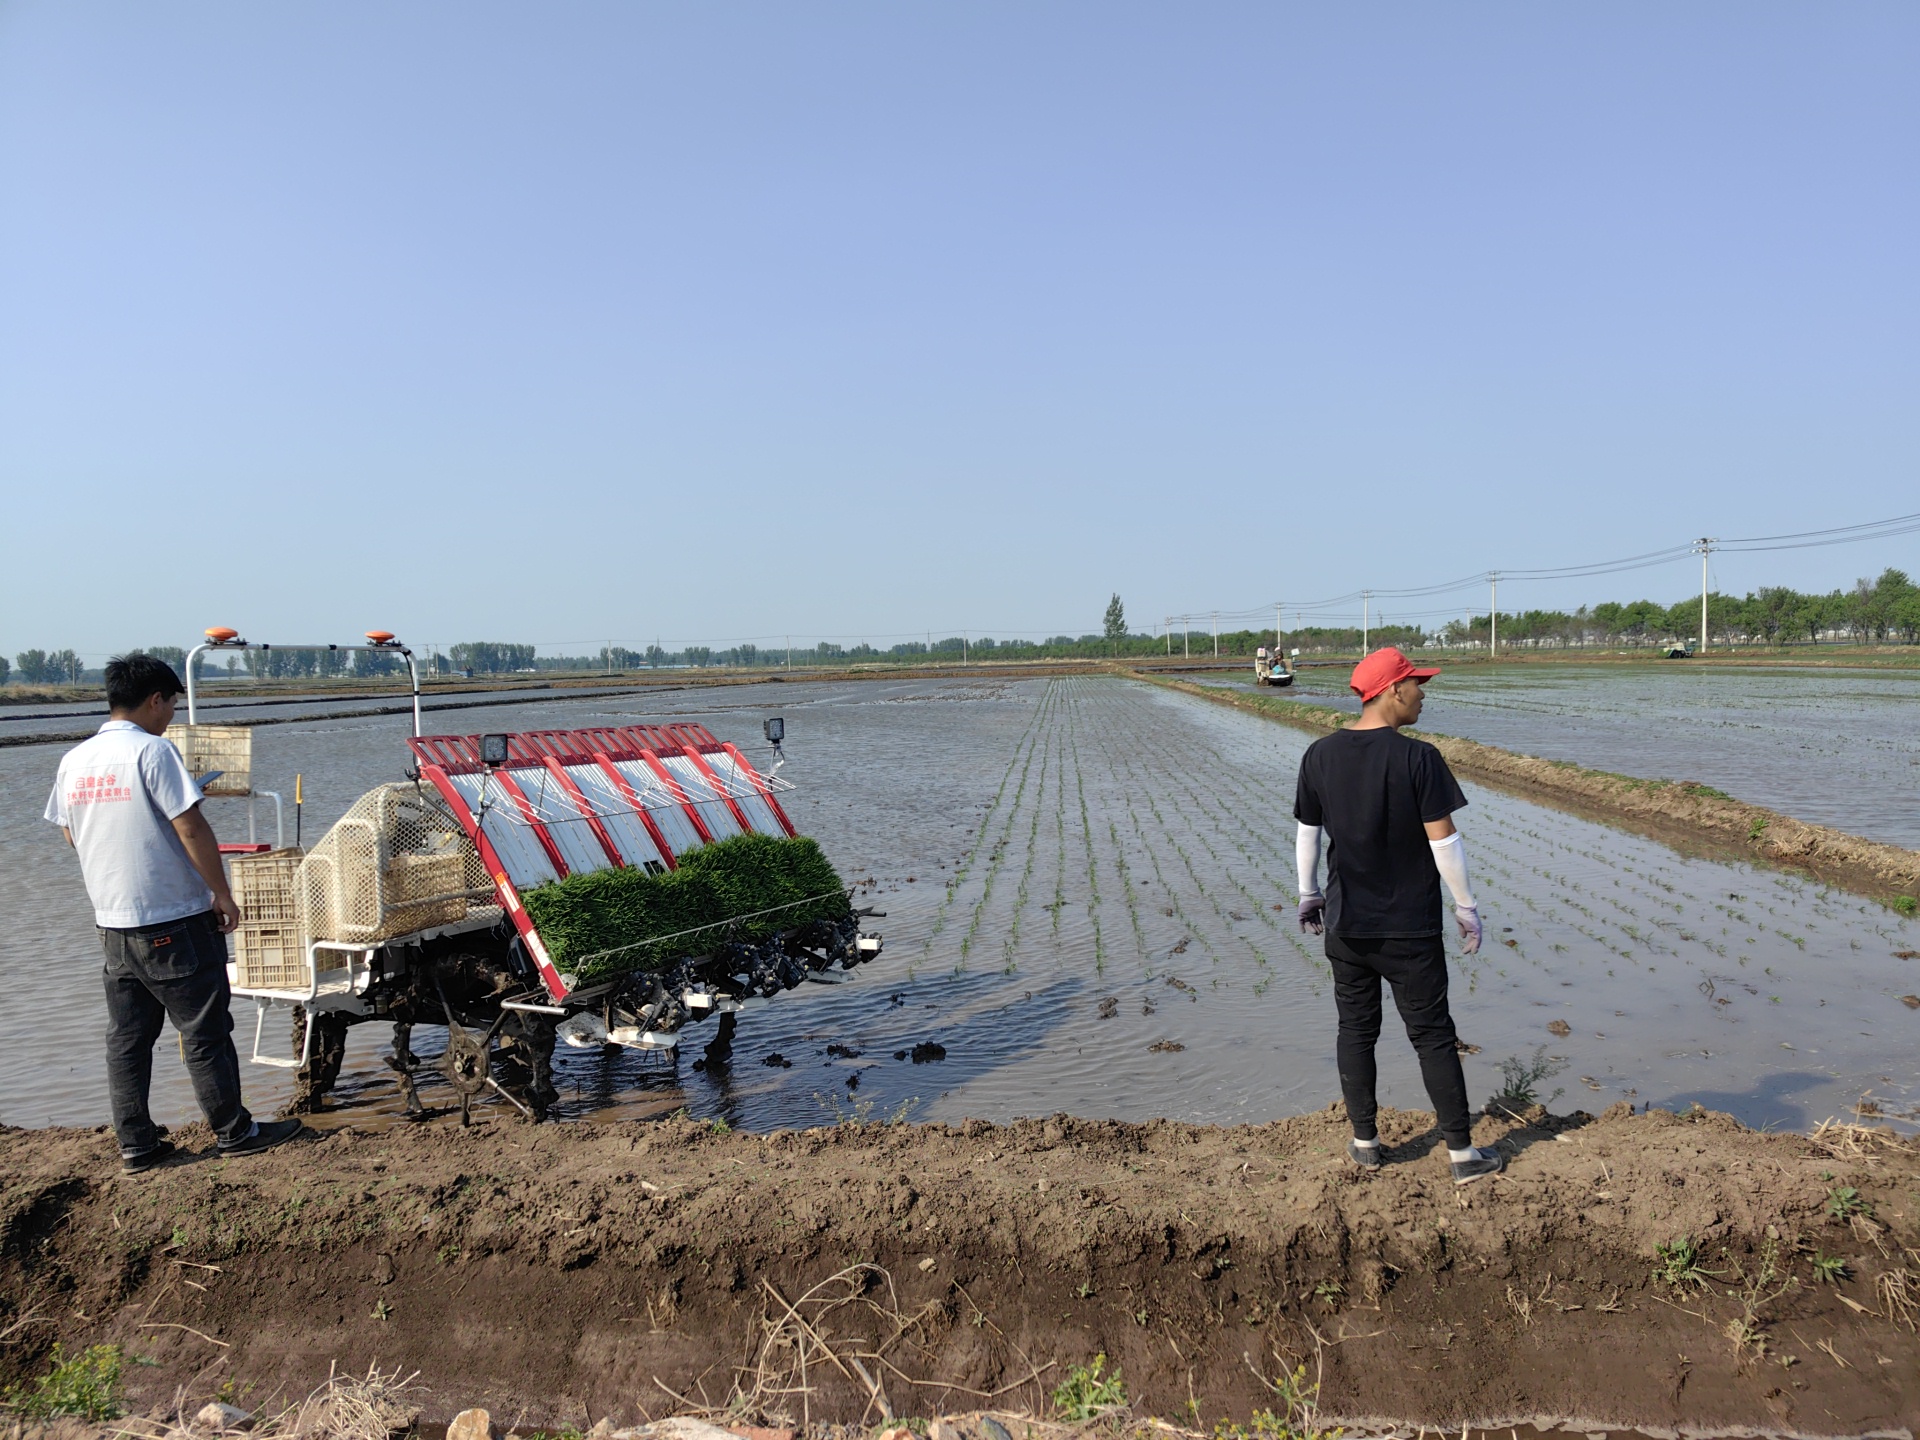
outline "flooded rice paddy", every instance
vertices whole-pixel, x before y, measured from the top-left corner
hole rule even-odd
[[[1795,818],[1909,848],[1920,848],[1920,673],[1760,667],[1746,669],[1668,662],[1639,665],[1535,664],[1455,667],[1431,685],[1421,724],[1432,730],[1532,755],[1640,777],[1698,781]],[[1284,696],[1357,710],[1342,667],[1307,667]],[[1253,689],[1250,667],[1246,676],[1206,676],[1203,682]]]
[[[550,727],[693,718],[746,747],[770,712],[787,716],[791,815],[883,911],[887,953],[837,985],[811,986],[744,1012],[730,1063],[706,1063],[707,1026],[691,1027],[681,1056],[559,1051],[563,1118],[634,1117],[680,1109],[750,1127],[803,1126],[847,1116],[998,1119],[1055,1112],[1252,1122],[1325,1105],[1336,1096],[1331,996],[1324,957],[1294,923],[1292,781],[1307,734],[1145,685],[1107,677],[1042,680],[808,682],[492,708],[451,716],[450,730]],[[1462,822],[1489,931],[1487,951],[1455,958],[1455,1008],[1475,1100],[1499,1088],[1501,1060],[1540,1061],[1555,1107],[1598,1110],[1615,1101],[1726,1109],[1752,1124],[1803,1129],[1861,1102],[1897,1119],[1920,1103],[1920,1013],[1898,998],[1919,990],[1919,925],[1853,896],[1774,872],[1685,858],[1657,844],[1471,785]],[[98,952],[76,866],[55,831],[38,820],[58,750],[0,750],[0,898],[12,922],[0,940],[0,1120],[13,1124],[97,1124],[105,1115]],[[257,733],[256,784],[291,794],[294,771],[305,775],[309,842],[369,785],[397,777],[407,764],[404,717],[301,721]],[[397,1117],[400,1099],[380,1062],[391,1031],[374,1023],[354,1028],[333,1123]],[[1381,1046],[1383,1101],[1425,1109],[1413,1056],[1390,1022]],[[161,1118],[191,1119],[193,1105],[170,1040],[163,1040],[154,1089]],[[247,1067],[250,1101],[264,1112],[287,1095],[286,1072]],[[209,805],[223,835],[244,829],[244,801]],[[275,1012],[268,1040],[284,1054],[286,1012]],[[236,1009],[244,1055],[253,1012]]]

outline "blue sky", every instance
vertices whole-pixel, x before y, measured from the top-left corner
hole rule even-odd
[[[1139,630],[1163,616],[1633,554],[1694,536],[1813,529],[1920,509],[1919,9],[1909,4],[1459,5],[96,4],[13,0],[0,8],[0,480],[6,495],[0,650],[185,642],[214,622],[286,644],[386,627],[417,643],[491,637],[580,652],[602,644],[1093,631],[1114,589]],[[1920,558],[1914,539],[1717,560],[1718,585],[1828,587]],[[1503,606],[1684,594],[1698,570],[1670,569],[1502,592]]]

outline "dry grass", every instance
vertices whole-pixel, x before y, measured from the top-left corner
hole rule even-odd
[[[1872,1166],[1887,1154],[1908,1154],[1913,1152],[1913,1142],[1896,1134],[1886,1126],[1870,1126],[1829,1118],[1819,1123],[1808,1141],[1830,1159]]]
[[[1920,1279],[1904,1267],[1883,1270],[1877,1278],[1875,1288],[1889,1320],[1906,1325],[1910,1332],[1916,1331],[1916,1320],[1920,1318]],[[1908,1255],[1920,1261],[1920,1252],[1908,1250]]]
[[[375,1364],[361,1377],[330,1370],[329,1379],[299,1402],[276,1411],[264,1404],[252,1417],[231,1424],[213,1419],[220,1413],[217,1396],[189,1385],[175,1391],[172,1423],[134,1418],[121,1421],[111,1435],[129,1440],[219,1440],[223,1437],[249,1436],[256,1440],[384,1440],[412,1429],[420,1411],[411,1398],[419,1373],[403,1374],[399,1368],[383,1373]]]
[[[988,1392],[917,1376],[910,1371],[930,1369],[926,1342],[943,1306],[933,1301],[910,1313],[902,1311],[891,1274],[878,1265],[857,1264],[830,1274],[790,1301],[770,1280],[762,1279],[763,1309],[753,1329],[746,1358],[736,1368],[732,1393],[722,1402],[697,1401],[654,1382],[692,1415],[811,1428],[811,1403],[822,1382],[837,1375],[869,1398],[860,1422],[895,1419],[888,1387],[937,1390],[936,1403],[959,1397],[975,1401],[990,1401],[1032,1385],[1041,1399],[1040,1376],[1054,1368],[1052,1362],[1035,1365],[1008,1342],[1024,1368],[1021,1378]],[[967,1297],[964,1287],[956,1287],[970,1312],[962,1318],[1005,1341],[1005,1337]]]

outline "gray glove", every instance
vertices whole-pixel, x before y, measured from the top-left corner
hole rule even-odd
[[[1320,895],[1302,896],[1298,909],[1298,920],[1302,932],[1317,935],[1324,934],[1324,921],[1325,899]]]

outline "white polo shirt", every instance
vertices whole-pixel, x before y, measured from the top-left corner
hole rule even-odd
[[[204,798],[174,744],[126,720],[108,720],[95,735],[63,756],[44,819],[70,830],[99,926],[126,930],[179,919],[212,909],[213,895],[194,867],[171,823]]]

